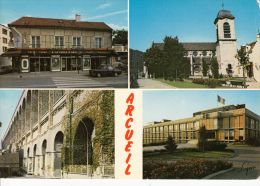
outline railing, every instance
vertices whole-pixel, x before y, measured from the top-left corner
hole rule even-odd
[[[104,168],[104,176],[113,176],[114,174],[114,165],[105,165]]]
[[[69,165],[69,172],[78,173],[84,173],[90,175],[93,173],[92,166],[93,165]]]

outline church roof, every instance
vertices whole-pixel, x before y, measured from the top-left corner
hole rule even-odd
[[[75,20],[57,19],[48,18],[28,17],[21,17],[21,18],[15,21],[10,24],[7,25],[10,27],[15,27],[13,26],[20,27],[49,27],[68,28],[77,29],[96,30],[101,30],[112,31],[112,29],[107,25],[103,22],[90,22],[82,21],[76,22]]]
[[[215,42],[213,43],[181,43],[186,51],[215,51],[216,49],[216,44]],[[165,43],[153,43],[153,47],[157,47],[161,50],[163,50],[164,44]]]
[[[216,20],[215,18],[214,24],[216,24],[217,20],[220,19],[228,18],[231,19],[235,19],[235,18],[231,13],[230,11],[226,10],[222,10],[220,11],[219,11]]]

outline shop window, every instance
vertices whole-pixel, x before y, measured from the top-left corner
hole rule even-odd
[[[60,59],[58,58],[52,58],[52,70],[60,70]]]
[[[83,69],[90,69],[90,58],[83,58]]]

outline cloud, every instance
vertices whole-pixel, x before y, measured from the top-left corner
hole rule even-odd
[[[128,12],[128,10],[122,10],[124,11],[120,11],[107,14],[93,17],[87,18],[83,20],[89,20],[101,18],[113,15],[120,14]]]
[[[121,26],[113,24],[106,24],[114,30],[120,30],[125,29],[123,30],[128,30],[128,27],[126,26]]]
[[[103,9],[111,6],[111,3],[107,3],[107,4],[100,5],[100,6],[95,9]]]

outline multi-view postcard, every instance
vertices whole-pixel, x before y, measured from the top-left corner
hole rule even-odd
[[[260,173],[260,0],[72,0],[38,1],[0,0],[0,179],[0,185],[88,185],[169,185],[182,184],[219,185],[242,184],[259,185]]]

